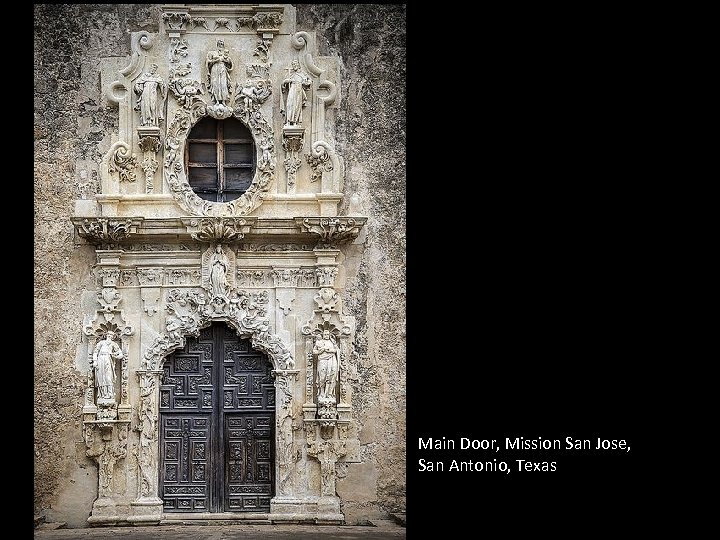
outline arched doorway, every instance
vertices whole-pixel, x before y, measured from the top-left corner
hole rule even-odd
[[[266,355],[252,348],[249,339],[241,339],[234,330],[225,324],[217,322],[201,330],[198,338],[188,337],[184,347],[169,355],[164,364],[160,387],[160,467],[159,492],[164,512],[270,512],[270,499],[274,496],[275,390],[271,364]]]

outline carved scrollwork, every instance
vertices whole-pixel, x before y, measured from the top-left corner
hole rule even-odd
[[[257,292],[237,291],[230,294],[227,302],[215,303],[216,298],[212,298],[203,291],[183,291],[173,288],[168,294],[166,302],[166,333],[157,338],[150,348],[145,353],[142,363],[143,369],[156,370],[168,354],[184,345],[185,338],[189,335],[197,337],[201,329],[209,325],[214,320],[221,318],[234,328],[241,337],[251,337],[251,346],[258,350],[267,353],[274,362],[276,369],[293,369],[295,364],[292,354],[279,337],[271,333],[269,320],[266,315],[268,299],[267,291]]]
[[[98,218],[82,218],[73,220],[79,235],[94,244],[103,244],[122,241],[127,239],[131,234],[136,232],[141,220],[137,218],[119,219],[105,218],[102,217]]]
[[[165,23],[168,29],[173,30],[184,30],[187,23],[192,19],[188,13],[178,12],[166,12],[162,14],[162,19]]]
[[[302,232],[308,232],[319,237],[318,248],[330,248],[334,247],[338,244],[352,241],[357,237],[365,220],[360,218],[340,217],[329,218],[323,217],[310,217],[306,218],[296,218],[296,222],[301,228]]]
[[[187,110],[191,110],[200,106],[204,107],[206,105],[199,96],[206,92],[200,82],[189,77],[192,70],[192,63],[186,63],[170,69],[169,76],[169,88],[175,98],[180,106]]]
[[[132,153],[129,144],[118,140],[111,148],[111,156],[108,165],[108,173],[118,172],[120,182],[121,181],[135,182],[136,178],[136,174],[135,169],[138,165],[136,154]]]
[[[260,12],[251,17],[245,16],[236,18],[237,26],[236,32],[237,31],[244,27],[254,29],[261,29],[278,31],[283,19],[282,13],[274,12]]]
[[[274,178],[275,166],[275,156],[273,128],[255,102],[255,108],[249,116],[243,118],[240,110],[234,110],[234,114],[249,127],[257,146],[264,149],[255,176],[248,190],[237,199],[227,202],[212,202],[201,199],[190,187],[185,177],[181,147],[192,125],[208,113],[206,105],[201,101],[191,105],[184,104],[183,108],[176,110],[173,119],[169,124],[165,143],[166,157],[163,170],[165,178],[173,195],[183,208],[191,214],[210,217],[217,216],[226,216],[230,217],[246,215],[261,204],[263,194],[269,190]]]
[[[244,236],[243,227],[246,223],[245,219],[238,218],[225,218],[218,217],[214,218],[201,219],[198,224],[199,230],[190,234],[192,238],[199,241],[219,243],[225,243],[242,239]]]
[[[319,145],[317,143],[313,145],[312,152],[306,155],[307,161],[311,168],[312,174],[310,182],[315,182],[322,179],[322,172],[330,172],[334,170],[334,166],[329,153],[325,146]]]

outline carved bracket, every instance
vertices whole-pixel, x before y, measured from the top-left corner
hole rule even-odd
[[[335,217],[331,218],[327,217],[295,217],[295,222],[300,228],[302,232],[310,233],[318,237],[318,241],[317,248],[333,248],[342,243],[349,243],[357,237],[367,218],[357,217]]]
[[[147,126],[145,127],[138,127],[139,143],[140,148],[143,152],[143,157],[142,168],[145,174],[146,189],[146,193],[153,193],[154,189],[154,176],[159,166],[156,157],[161,148],[160,133],[159,127]]]
[[[227,218],[217,217],[211,218],[185,220],[187,229],[191,234],[192,238],[199,241],[217,243],[225,243],[240,240],[249,232],[251,227],[244,218]]]
[[[291,127],[287,126],[283,128],[283,135],[282,144],[286,155],[284,162],[287,175],[287,192],[291,194],[296,192],[296,181],[297,173],[302,165],[302,161],[300,157],[300,153],[304,144],[304,128],[300,127]]]
[[[72,221],[79,235],[94,244],[105,244],[119,242],[128,239],[131,234],[137,233],[138,228],[142,222],[144,218],[133,218],[117,219],[100,217],[96,218],[81,218],[73,217]]]

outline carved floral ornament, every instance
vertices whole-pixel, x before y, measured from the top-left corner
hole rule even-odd
[[[270,329],[270,323],[263,305],[267,303],[267,292],[229,291],[227,302],[218,302],[219,299],[204,291],[171,289],[168,293],[166,307],[168,314],[166,320],[166,333],[158,337],[144,355],[142,369],[157,371],[168,354],[184,345],[186,336],[198,337],[201,329],[210,325],[213,320],[224,320],[237,331],[239,336],[251,338],[252,347],[266,353],[273,360],[275,370],[292,370],[296,366],[292,354],[286,346]],[[222,310],[216,309],[219,303]]]
[[[136,232],[143,218],[133,218],[117,219],[100,217],[98,218],[76,218],[72,220],[77,229],[79,235],[94,244],[98,244],[122,241],[128,239],[131,234]]]
[[[224,31],[235,32],[240,32],[244,29],[273,31],[277,32],[283,21],[283,14],[279,12],[258,12],[252,15],[236,17],[217,17],[193,16],[186,12],[166,12],[161,15],[169,31],[200,31],[201,28],[208,32]]]
[[[191,77],[192,65],[188,63],[171,70],[169,87],[179,106],[169,123],[165,140],[165,156],[163,172],[173,195],[183,208],[193,215],[212,217],[246,215],[262,203],[262,194],[268,191],[275,179],[276,157],[273,128],[260,107],[267,99],[271,93],[270,81],[259,78],[250,79],[232,89],[226,72],[232,64],[226,50],[219,46],[218,50],[210,51],[208,58],[215,77],[209,97],[212,103],[205,101],[203,87],[197,80]],[[199,120],[208,115],[221,119],[233,115],[249,128],[259,153],[255,175],[248,190],[235,200],[227,202],[214,202],[201,199],[192,189],[187,180],[183,162],[184,148],[189,131]],[[248,68],[248,74],[262,73]]]
[[[318,248],[332,248],[338,244],[350,242],[356,238],[365,222],[367,218],[351,217],[309,217],[305,218],[295,218],[296,224],[298,224],[303,232],[307,232],[319,237]]]

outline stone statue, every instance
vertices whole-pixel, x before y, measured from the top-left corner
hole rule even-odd
[[[225,48],[223,40],[217,40],[217,50],[212,50],[207,53],[207,61],[209,88],[209,93],[216,104],[228,105],[230,98],[231,80],[230,82],[229,73],[233,68],[232,60],[228,57],[228,52]]]
[[[229,261],[220,244],[218,244],[209,261],[210,273],[210,278],[211,292],[213,296],[227,297],[228,287],[227,273],[229,266]]]
[[[282,82],[282,92],[287,94],[285,104],[281,98],[281,112],[285,112],[286,121],[286,125],[297,125],[301,123],[301,118],[302,108],[305,104],[307,98],[305,89],[310,87],[311,81],[309,77],[300,71],[300,65],[297,60],[293,60],[291,64],[290,72],[287,78]]]
[[[116,376],[115,371],[115,359],[122,359],[124,355],[119,345],[113,341],[114,335],[113,331],[108,331],[106,337],[97,343],[93,352],[92,363],[91,368],[95,369],[95,385],[97,389],[97,399],[107,401],[115,401],[115,394],[114,385]]]
[[[160,76],[156,74],[158,68],[157,64],[153,63],[150,68],[150,72],[146,72],[137,79],[134,86],[134,91],[138,96],[136,107],[134,108],[140,112],[140,120],[141,126],[159,126],[159,120],[164,119],[163,112],[163,105],[167,92],[167,87]],[[158,101],[158,93],[160,93],[162,99]]]
[[[318,399],[323,398],[330,398],[335,401],[336,387],[339,365],[338,350],[329,330],[324,330],[321,338],[316,339],[314,344],[312,353],[317,356],[318,397]]]

